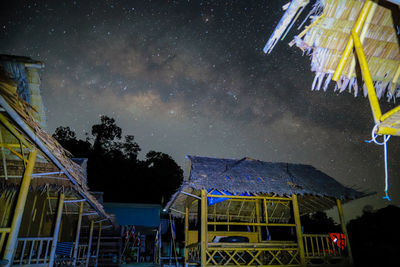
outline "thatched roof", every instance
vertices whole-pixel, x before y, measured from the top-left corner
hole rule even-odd
[[[88,204],[102,217],[108,218],[101,204],[89,193],[83,169],[69,158],[70,153],[63,148],[56,140],[39,126],[33,115],[33,107],[19,97],[15,82],[9,79],[6,74],[0,71],[0,105],[2,109],[2,113],[10,124],[14,125],[17,130],[32,146],[36,147],[42,152],[41,155],[45,157],[48,161],[55,165],[63,174],[56,177],[47,177],[41,181],[37,180],[32,185],[42,186],[44,181],[48,187],[62,184],[63,188],[67,182],[66,186],[74,190],[82,197],[87,200]],[[9,179],[8,183],[17,182],[21,179]],[[60,178],[65,178],[65,180],[60,180]],[[39,62],[31,62],[37,64]]]
[[[167,205],[177,215],[184,210],[184,201],[188,196],[181,192],[186,192],[199,195],[201,189],[211,190],[213,189],[227,191],[234,194],[245,192],[254,195],[264,195],[291,196],[293,193],[298,195],[301,203],[300,208],[303,213],[332,208],[335,204],[335,199],[340,199],[346,201],[366,196],[366,194],[344,186],[331,177],[309,165],[298,164],[265,162],[248,158],[238,159],[227,159],[191,156],[186,156],[190,161],[190,172],[178,191]]]
[[[44,67],[44,63],[40,61],[36,60],[33,60],[32,58],[24,56],[8,55],[4,54],[0,54],[0,61],[22,63],[26,65],[35,67],[42,68]]]
[[[364,0],[318,0],[313,7],[307,18],[311,18],[311,24],[305,27],[304,31],[297,35],[290,44],[299,47],[302,51],[311,56],[311,70],[316,74],[311,90],[327,90],[347,42],[353,27],[364,4]],[[386,94],[389,99],[399,97],[400,93],[399,77],[400,71],[400,59],[399,38],[396,31],[397,22],[392,18],[396,17],[394,12],[399,12],[397,6],[381,0],[379,4],[373,3],[371,10],[375,9],[367,19],[361,31],[360,37],[363,42],[363,46],[377,94],[379,98]],[[293,0],[278,25],[269,39],[264,49],[265,53],[269,54],[285,30],[289,30],[297,18],[298,11],[308,4],[309,0]],[[366,97],[367,93],[366,87],[360,89],[356,77],[356,62],[353,54],[349,59],[335,88],[339,93],[347,90],[355,95],[362,92]],[[386,2],[383,6],[381,2]]]

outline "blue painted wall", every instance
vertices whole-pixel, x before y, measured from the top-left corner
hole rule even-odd
[[[118,224],[123,225],[130,225],[152,227],[158,227],[160,222],[160,214],[161,206],[156,204],[148,204],[126,203],[112,203],[103,203],[104,208],[107,213],[115,214],[116,218]]]

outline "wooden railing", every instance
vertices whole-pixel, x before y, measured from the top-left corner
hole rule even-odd
[[[285,266],[299,266],[300,262],[298,248],[265,248],[244,248],[246,247],[238,248],[208,248],[206,255],[206,265],[216,265],[214,266],[229,265],[240,266],[245,265],[274,266],[272,265]]]
[[[14,258],[13,265],[28,265],[43,266],[47,266],[49,262],[51,246],[53,238],[51,237],[38,237],[36,238],[18,238],[17,248],[16,249]]]
[[[319,264],[341,264],[345,263],[348,259],[347,251],[341,249],[333,242],[328,234],[303,234],[304,246],[306,262],[308,265]]]
[[[201,262],[201,247],[200,243],[195,243],[187,246],[186,248],[188,251],[188,258],[187,262],[192,263],[196,263],[200,264]]]
[[[39,238],[18,238],[18,241],[13,262],[13,266],[20,266],[24,265],[37,266],[49,266],[51,248],[53,239],[53,237],[41,237]],[[77,261],[77,265],[86,263],[87,260],[88,244],[78,245]],[[62,265],[66,262],[72,262],[74,259],[70,257],[65,258],[61,257],[55,259],[54,265],[58,266]]]
[[[268,243],[208,243],[206,251],[206,259],[205,266],[221,266],[225,265],[234,266],[239,266],[246,265],[253,266],[258,265],[264,266],[268,265],[289,266],[299,266],[300,262],[299,254],[297,244],[289,242],[272,242]],[[200,264],[201,260],[201,248],[200,243],[195,243],[185,247],[188,251],[188,263],[195,263]]]
[[[205,265],[213,265],[217,266],[226,265],[240,266],[245,265],[259,265],[264,266],[268,265],[291,266],[297,266],[300,264],[299,251],[296,243],[288,241],[267,241],[269,242],[255,243],[208,243],[206,254],[206,261]]]
[[[87,258],[88,249],[88,245],[86,244],[79,244],[78,246],[77,259],[77,263],[81,263],[81,264],[86,262]]]
[[[10,231],[10,228],[0,228],[0,251],[3,251],[3,247],[6,236]]]

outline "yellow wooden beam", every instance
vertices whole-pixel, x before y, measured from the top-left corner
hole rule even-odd
[[[265,215],[265,223],[268,223],[268,214],[267,203],[266,199],[263,199],[263,203]]]
[[[297,226],[294,224],[276,223],[260,223],[254,222],[256,223],[250,222],[208,222],[208,225],[234,225],[251,226],[285,226],[292,227]]]
[[[24,210],[27,197],[34,167],[36,160],[37,154],[37,150],[35,149],[29,153],[28,159],[28,163],[25,170],[21,184],[16,205],[14,210],[14,214],[10,228],[11,228],[6,245],[3,258],[9,262],[4,266],[8,267],[12,265],[13,258],[16,246],[17,246],[17,240],[20,227]]]
[[[0,144],[0,147],[8,148],[12,147],[10,148],[20,148],[21,147],[20,144]]]
[[[27,163],[27,159],[25,159],[23,155],[14,150],[13,148],[9,147],[8,149],[15,155],[26,163]]]
[[[292,197],[293,210],[296,228],[296,232],[297,236],[298,244],[300,258],[300,262],[301,266],[306,266],[305,257],[304,245],[303,240],[301,225],[299,209],[299,206],[297,196],[296,194],[293,194]]]
[[[259,201],[261,201],[257,199],[255,207],[256,209],[256,220],[257,224],[260,224],[260,208]],[[260,225],[257,225],[258,241],[259,242],[261,242],[262,238],[261,227]]]
[[[340,78],[347,61],[353,48],[353,43],[354,45],[353,39],[350,37],[343,52],[342,56],[340,60],[333,76],[332,79],[333,80],[337,82]],[[366,0],[353,29],[357,34],[359,33],[366,19],[372,5],[372,1],[368,0]]]
[[[381,116],[380,120],[383,121],[390,117],[391,116],[398,112],[400,112],[400,105],[396,107],[387,112]]]
[[[27,159],[24,158],[23,155],[22,155],[18,152],[13,149],[15,148],[19,148],[22,146],[19,144],[12,144],[0,143],[0,148],[5,148],[9,150],[19,158],[27,163]]]
[[[353,265],[353,261],[351,249],[349,238],[346,227],[344,217],[342,206],[340,199],[336,199],[337,208],[341,225],[341,228],[343,233],[346,237],[347,244],[347,248],[350,264]]]
[[[189,204],[187,199],[186,198],[185,205],[185,226],[184,224],[185,244],[184,255],[185,259],[184,261],[185,265],[184,265],[185,267],[188,262],[188,249],[187,247],[189,243]]]
[[[368,97],[372,111],[375,123],[376,124],[380,122],[382,114],[381,111],[376,93],[371,76],[366,58],[359,38],[357,33],[353,30],[352,31],[352,39],[354,40],[354,44],[356,51],[362,74],[368,93]]]
[[[207,239],[208,235],[207,222],[208,219],[207,214],[207,193],[205,189],[202,189],[201,192],[201,242],[201,266],[205,266],[206,264],[206,253],[208,241]]]
[[[27,147],[30,149],[32,149],[32,146],[21,133],[17,130],[16,129],[8,120],[4,115],[0,113],[0,121],[11,133]]]
[[[223,195],[219,195],[209,194],[207,195],[208,197],[219,198],[238,199],[248,199],[252,201],[254,201],[254,199],[259,199],[276,200],[280,200],[289,201],[292,199],[287,197],[282,197],[264,196],[241,196]]]
[[[392,128],[388,127],[384,127],[380,126],[379,128],[378,126],[378,130],[377,134],[380,135],[390,135],[399,136],[400,134],[400,129]]]

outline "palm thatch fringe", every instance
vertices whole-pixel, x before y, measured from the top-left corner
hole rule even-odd
[[[203,189],[210,191],[216,190],[222,192],[228,192],[234,194],[248,193],[249,195],[278,196],[290,196],[293,194],[298,194],[300,201],[300,212],[305,213],[332,208],[335,204],[335,199],[340,199],[345,202],[370,195],[370,193],[358,191],[352,188],[346,187],[341,184],[326,174],[309,165],[282,163],[265,162],[248,158],[236,159],[229,159],[213,158],[194,156],[186,156],[190,161],[190,171],[187,178],[168,203],[166,209],[172,208],[172,214],[176,216],[182,216],[187,198],[193,198],[185,194],[200,195],[200,190]],[[227,209],[232,219],[243,220],[250,218],[254,207],[246,204],[244,208],[240,208],[226,202],[214,206],[217,218],[225,219]],[[190,214],[195,214],[197,210],[197,205],[191,205],[190,210]],[[237,212],[241,210],[240,214]]]
[[[296,45],[306,54],[311,56],[311,71],[316,73],[311,89],[318,91],[322,89],[326,91],[331,81],[334,72],[338,64],[355,23],[364,4],[364,0],[318,0],[310,12],[311,24],[304,29],[289,45]],[[400,97],[399,73],[400,69],[400,54],[399,43],[392,14],[392,10],[385,6],[374,3],[374,12],[369,15],[361,31],[361,39],[371,75],[379,98],[386,96],[389,100]],[[365,89],[364,81],[358,80],[355,54],[353,53],[347,62],[342,73],[342,77],[336,85],[334,91],[343,92],[347,90],[357,96],[362,87],[364,96],[368,95]],[[286,14],[285,14],[267,43],[265,50],[269,53],[273,47],[270,42],[275,38],[274,34],[278,31],[283,31],[289,26],[288,22],[281,23]]]
[[[84,196],[101,217],[110,218],[105,212],[102,205],[98,202],[94,196],[89,193],[89,189],[86,183],[85,175],[81,167],[69,158],[70,153],[66,150],[50,135],[41,128],[35,119],[33,113],[33,107],[28,103],[19,97],[15,82],[8,78],[2,69],[0,69],[0,95],[6,102],[10,106],[12,110],[16,112],[23,123],[27,125],[34,134],[35,136],[34,141],[27,138],[25,138],[35,146],[39,143],[43,144],[48,151],[68,173],[68,184],[78,193],[82,196]],[[33,181],[32,183],[33,187],[39,187],[53,184],[59,188],[66,185],[65,180],[45,179],[49,181]],[[41,154],[48,159],[48,163],[52,161],[45,152]],[[7,118],[11,124],[17,125],[11,118]],[[18,126],[17,129],[21,134],[27,136]],[[76,185],[72,180],[76,181]]]
[[[71,154],[66,150],[51,136],[42,129],[36,121],[33,115],[33,107],[23,100],[18,96],[15,83],[11,80],[7,78],[4,74],[0,72],[0,94],[7,102],[18,114],[23,120],[32,130],[36,136],[52,153],[60,162],[63,166],[67,170],[72,174],[78,183],[84,190],[88,190],[88,188],[84,181],[86,180],[83,172],[79,165],[73,162],[69,157]]]

